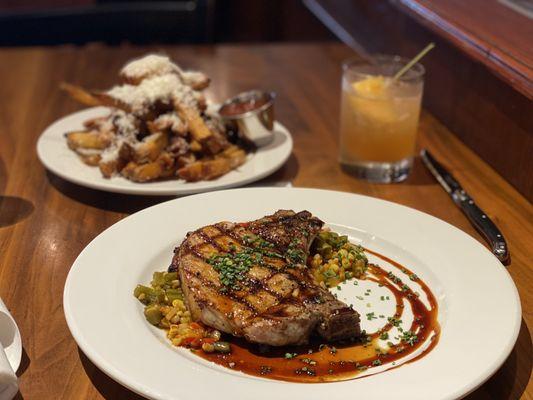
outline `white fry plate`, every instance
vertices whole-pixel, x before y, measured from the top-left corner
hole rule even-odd
[[[86,247],[76,260],[67,278],[64,294],[64,310],[71,333],[82,350],[102,371],[131,390],[153,399],[281,399],[313,399],[344,400],[348,398],[380,399],[439,400],[460,398],[478,387],[496,371],[512,350],[518,334],[521,320],[521,309],[517,290],[508,272],[486,248],[470,236],[443,221],[413,209],[378,199],[347,193],[308,189],[255,188],[214,192],[177,199],[146,209],[124,219],[103,232]],[[379,374],[342,382],[306,384],[281,382],[249,376],[210,363],[183,349],[173,348],[167,341],[163,332],[149,325],[144,318],[141,305],[131,294],[137,283],[147,284],[154,270],[165,270],[171,261],[173,248],[181,242],[187,232],[218,221],[248,221],[271,213],[279,209],[309,210],[336,230],[349,235],[351,239],[404,265],[418,275],[432,290],[439,304],[440,339],[436,347],[423,358]],[[370,310],[376,313],[390,313],[385,303],[374,297],[364,298],[375,308],[369,309],[355,298],[366,288],[348,284],[340,297],[353,305],[362,315],[362,327],[372,330],[375,321],[367,321],[364,315]],[[380,296],[379,291],[373,291],[373,296]]]
[[[83,122],[91,118],[107,115],[109,109],[102,107],[94,107],[71,114],[54,122],[41,135],[37,144],[37,153],[40,160],[47,169],[64,179],[79,185],[110,192],[141,195],[185,195],[244,185],[261,179],[271,174],[281,167],[289,157],[293,146],[292,137],[286,128],[277,121],[274,127],[274,139],[272,143],[258,149],[254,154],[249,154],[246,163],[234,170],[215,180],[189,183],[179,179],[142,183],[136,183],[119,176],[107,179],[102,176],[99,168],[86,165],[80,159],[77,154],[68,148],[64,134],[71,131],[83,129]]]

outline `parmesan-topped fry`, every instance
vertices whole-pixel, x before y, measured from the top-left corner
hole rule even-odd
[[[211,160],[202,160],[194,162],[183,167],[178,170],[178,174],[183,180],[194,182],[194,181],[209,180],[214,179],[223,175],[241,165],[246,161],[246,153],[241,149],[233,145],[222,152],[218,154]]]
[[[197,71],[185,71],[171,61],[168,56],[156,54],[152,54],[129,62],[120,72],[120,78],[126,83],[133,85],[139,85],[143,80],[157,76],[173,74],[177,75],[183,83],[195,90],[203,90],[209,85],[210,80],[204,73]]]
[[[183,70],[166,56],[149,55],[126,64],[120,72],[121,83],[105,91],[92,91],[64,82],[60,87],[74,99],[88,106],[105,106],[111,109],[109,115],[86,121],[84,130],[66,134],[68,146],[77,153],[85,164],[99,167],[103,177],[108,178],[119,175],[136,182],[146,182],[164,178],[178,177],[189,180],[213,179],[228,172],[244,162],[246,155],[244,150],[230,143],[223,124],[216,112],[209,108],[206,98],[201,91],[209,84],[209,78],[201,72]]]
[[[208,138],[212,136],[212,132],[209,129],[200,115],[197,111],[175,100],[174,106],[180,118],[184,120],[188,125],[193,139],[199,142],[203,142]]]
[[[81,87],[64,82],[60,84],[60,88],[68,93],[72,98],[81,103],[88,106],[103,106],[117,108],[122,110],[126,112],[130,112],[130,109],[128,105],[104,93],[91,92]]]

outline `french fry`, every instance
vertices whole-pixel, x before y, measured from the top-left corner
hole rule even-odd
[[[97,129],[104,124],[105,124],[109,117],[110,116],[105,116],[101,117],[98,117],[87,120],[83,123],[84,127],[88,129],[88,130]]]
[[[188,131],[188,127],[186,123],[180,120],[181,121],[177,123],[170,117],[166,118],[157,118],[151,122],[149,119],[146,123],[148,130],[151,133],[170,131],[181,136],[186,136]]]
[[[162,168],[160,164],[156,162],[153,162],[140,165],[132,161],[125,166],[121,172],[123,176],[135,182],[145,182],[153,180],[159,178],[162,173]]]
[[[78,153],[79,156],[84,163],[90,166],[95,166],[99,165],[100,159],[101,161],[101,156],[98,154],[92,154],[88,155],[80,154]]]
[[[241,165],[246,161],[246,153],[241,149],[233,145],[227,149],[216,155],[213,159],[204,161],[200,160],[187,165],[178,170],[178,176],[186,181],[193,182],[203,180],[211,180],[223,175]]]
[[[194,140],[193,139],[190,143],[190,150],[193,152],[198,153],[202,151],[202,146],[198,141]]]
[[[195,162],[197,161],[196,156],[192,153],[187,153],[187,154],[180,156],[179,155],[176,159],[176,166],[178,169],[185,166]]]
[[[98,165],[100,170],[102,174],[105,178],[110,178],[117,173],[118,173],[127,165],[128,161],[119,157],[108,161],[101,161]]]
[[[118,167],[119,160],[118,159],[114,159],[114,160],[107,161],[105,162],[101,161],[98,165],[100,170],[102,174],[105,178],[110,178],[119,170]]]
[[[106,148],[110,145],[111,141],[111,136],[107,134],[103,134],[99,132],[95,131],[78,131],[76,132],[71,132],[66,134],[67,142],[68,147],[73,150],[80,149],[95,149],[102,150]]]
[[[183,73],[182,72],[181,77],[184,83],[190,86],[195,90],[199,91],[204,89],[208,87],[210,83],[210,78],[206,75],[202,73],[196,72],[192,73],[189,71],[187,71]]]
[[[219,153],[225,149],[227,149],[230,144],[226,138],[221,135],[217,133],[217,134],[212,136],[205,140],[202,144],[202,148],[206,153],[211,155],[215,155]]]
[[[75,100],[85,105],[92,106],[97,106],[102,105],[100,100],[90,92],[78,86],[63,82],[60,85],[60,89],[65,91]]]
[[[207,126],[204,121],[200,115],[197,111],[178,102],[175,102],[174,106],[179,116],[183,120],[188,124],[191,135],[193,139],[199,142],[203,142],[204,141],[213,135],[213,134]]]
[[[106,161],[101,161],[98,165],[102,174],[105,178],[109,178],[118,173],[126,166],[133,156],[133,151],[130,145],[123,143],[118,151],[118,155],[116,158]]]
[[[79,86],[73,85],[64,82],[60,84],[60,88],[65,91],[75,100],[85,105],[90,106],[103,106],[117,108],[122,110],[126,112],[131,112],[130,107],[126,104],[106,94],[107,93],[93,92],[89,91]]]
[[[144,138],[142,142],[138,144],[132,149],[133,153],[132,157],[135,162],[140,164],[144,162],[156,160],[168,144],[168,133],[159,132],[148,136]]]
[[[139,164],[133,161],[131,161],[122,169],[121,174],[132,181],[139,182],[143,182],[152,181],[156,179],[168,177],[173,175],[175,170],[174,165],[174,160],[168,153],[164,152],[155,161],[143,164]]]
[[[125,161],[126,163],[132,160],[133,156],[133,150],[131,146],[126,143],[123,143],[120,148],[119,151],[119,157],[120,159]]]
[[[224,150],[230,145],[227,139],[217,132],[211,130],[206,124],[204,120],[196,110],[176,102],[175,107],[178,114],[187,124],[193,140],[192,143],[195,141],[199,143],[205,152],[210,155],[214,155]]]

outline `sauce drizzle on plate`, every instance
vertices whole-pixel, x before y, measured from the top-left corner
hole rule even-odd
[[[394,267],[390,272],[374,264],[370,264],[367,275],[363,280],[370,281],[388,289],[395,298],[395,314],[387,317],[379,330],[366,334],[356,342],[340,343],[323,343],[323,339],[315,338],[308,345],[277,348],[272,347],[266,348],[252,344],[243,339],[229,336],[225,339],[231,343],[232,350],[231,354],[205,353],[201,351],[194,352],[199,356],[220,365],[251,375],[272,379],[301,383],[328,382],[347,380],[370,375],[364,371],[376,369],[376,373],[385,371],[416,360],[428,354],[436,345],[439,339],[440,331],[438,320],[438,304],[435,297],[427,285],[411,271],[400,264],[376,252],[364,249]],[[413,320],[408,328],[400,323],[407,303],[413,312]],[[429,307],[424,304],[419,294],[405,283],[409,281],[415,282],[424,293]],[[406,359],[417,351],[416,356]]]

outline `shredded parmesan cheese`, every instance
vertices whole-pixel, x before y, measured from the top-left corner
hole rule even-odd
[[[118,100],[126,104],[131,108],[133,113],[138,115],[147,112],[149,108],[157,102],[160,102],[169,104],[176,101],[189,107],[197,108],[197,101],[193,90],[189,87],[183,84],[177,75],[163,75],[143,80],[138,86],[126,84],[114,87],[106,93],[113,98]]]
[[[121,110],[114,110],[110,117],[110,119],[116,128],[115,139],[112,144],[101,153],[101,162],[108,163],[118,159],[120,150],[123,144],[127,143],[133,146],[138,142],[136,135],[137,135],[138,129],[134,115],[128,114]]]
[[[170,61],[169,57],[161,55],[152,54],[133,60],[124,66],[120,73],[123,76],[128,79],[137,80],[149,77],[178,73],[178,69],[176,65]]]
[[[112,115],[111,118],[116,128],[116,133],[123,136],[130,137],[134,137],[138,131],[138,127],[136,123],[136,119],[132,114],[128,114],[121,110],[115,110]]]
[[[170,112],[165,114],[160,115],[154,122],[158,128],[162,130],[166,129],[170,129],[173,133],[183,133],[187,131],[188,127],[186,123],[174,112]]]
[[[119,151],[120,148],[116,145],[113,145],[104,150],[101,154],[101,161],[102,163],[106,163],[114,161],[118,159]]]
[[[152,54],[141,58],[131,61],[122,68],[120,75],[129,82],[138,84],[144,79],[167,75],[178,75],[183,83],[196,89],[205,88],[209,83],[209,79],[204,73],[197,71],[184,71],[176,64],[171,61],[168,56]]]

